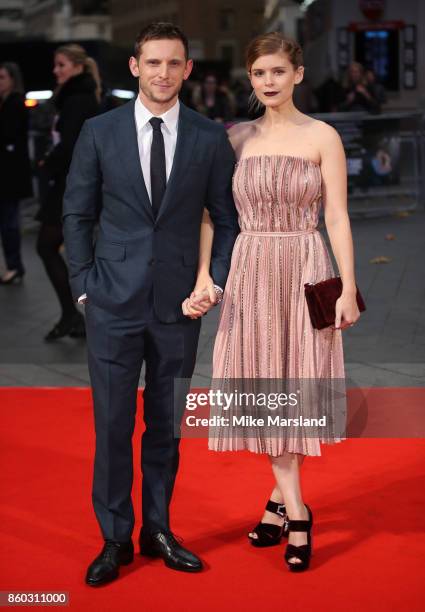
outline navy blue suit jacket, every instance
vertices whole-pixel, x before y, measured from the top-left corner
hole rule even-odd
[[[235,157],[223,126],[207,119],[181,104],[176,149],[171,172],[158,216],[154,219],[140,164],[134,113],[134,100],[119,108],[86,121],[75,146],[66,188],[63,217],[65,242],[69,265],[71,287],[75,299],[86,292],[89,302],[125,318],[142,318],[148,296],[153,294],[154,311],[160,321],[170,323],[182,319],[181,302],[193,291],[198,263],[200,227],[204,206],[208,209],[215,228],[211,267],[214,282],[224,288],[229,270],[232,250],[239,229],[231,186]],[[98,222],[98,234],[94,241],[94,230]]]

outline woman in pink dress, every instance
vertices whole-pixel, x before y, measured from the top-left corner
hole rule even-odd
[[[265,108],[264,115],[253,121],[236,125],[228,132],[237,160],[233,181],[233,191],[241,230],[234,247],[230,272],[224,293],[213,359],[213,380],[225,381],[255,380],[334,381],[345,379],[341,331],[358,320],[352,237],[347,209],[346,180],[346,161],[341,140],[333,128],[298,111],[293,104],[293,89],[303,79],[302,52],[297,42],[286,39],[279,33],[268,33],[255,38],[247,48],[247,68],[255,97]],[[248,536],[254,546],[269,546],[279,543],[283,535],[289,536],[284,559],[292,572],[308,569],[311,552],[312,512],[303,500],[300,483],[300,468],[305,456],[319,456],[321,442],[334,443],[344,439],[344,435],[328,428],[326,435],[305,435],[283,427],[250,427],[248,436],[238,425],[218,425],[210,428],[209,448],[218,451],[245,449],[269,455],[276,483],[261,521]],[[317,229],[320,206],[324,205],[324,219],[344,290],[336,303],[335,325],[319,331],[311,326],[303,284],[319,282],[335,275],[324,240]],[[196,288],[183,308],[188,316],[198,317],[213,294],[209,266],[213,227],[205,215],[201,239],[201,254]]]

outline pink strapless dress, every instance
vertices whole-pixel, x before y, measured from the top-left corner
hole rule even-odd
[[[238,212],[241,231],[234,246],[230,271],[224,294],[213,356],[213,380],[242,379],[344,379],[343,349],[341,331],[329,328],[318,331],[312,327],[304,294],[304,283],[318,282],[334,275],[332,264],[323,238],[317,230],[318,216],[321,204],[321,172],[318,164],[308,159],[283,155],[260,155],[241,158],[236,166],[233,178],[233,194]],[[320,455],[320,442],[333,443],[345,439],[344,435],[319,437],[292,435],[289,429],[280,428],[278,436],[266,428],[257,428],[249,438],[238,427],[228,426],[210,427],[209,449],[219,451],[246,449],[255,452],[279,456],[285,451],[311,455]]]

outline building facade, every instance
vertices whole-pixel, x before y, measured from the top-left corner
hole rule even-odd
[[[197,2],[189,0],[110,0],[110,9],[114,42],[131,49],[136,35],[141,28],[154,21],[170,21],[180,26],[189,38],[191,57],[196,60],[225,60],[234,70],[244,66],[244,51],[247,44],[253,36],[263,31],[264,9],[264,0],[204,0]]]
[[[425,2],[421,0],[405,0],[401,3],[397,0],[315,0],[306,11],[304,48],[305,54],[305,61],[312,84],[317,86],[331,75],[341,79],[350,61],[358,61],[367,68],[372,68],[387,92],[387,101],[386,108],[401,109],[425,108]]]
[[[111,25],[107,2],[100,0],[26,0],[24,4],[24,26],[23,35],[27,37],[36,37],[51,41],[78,40],[111,40]]]
[[[287,36],[295,39],[302,43],[303,23],[305,13],[305,9],[302,2],[291,0],[266,0],[265,4],[264,27],[264,32],[278,31],[283,33]]]
[[[0,0],[0,42],[4,42],[9,40],[13,40],[19,36],[20,36],[23,30],[24,20],[23,21],[24,13],[24,0]]]

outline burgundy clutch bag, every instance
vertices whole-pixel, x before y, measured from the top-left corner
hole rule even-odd
[[[336,302],[341,295],[342,291],[342,281],[340,277],[334,277],[315,284],[309,283],[305,283],[305,294],[312,324],[315,329],[322,329],[334,325],[335,319],[335,308]],[[366,311],[365,303],[357,287],[356,301],[360,312]]]

